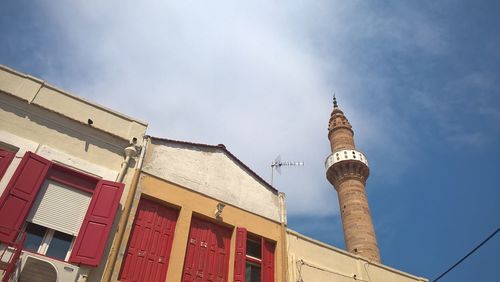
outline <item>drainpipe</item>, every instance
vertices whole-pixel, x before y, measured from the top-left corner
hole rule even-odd
[[[281,192],[280,191],[278,195],[279,199],[280,215],[281,226],[282,248],[282,276],[284,280],[285,281],[289,281],[287,280],[288,272],[288,264],[287,243],[287,234],[286,229],[287,221],[286,214],[285,197],[285,193]]]
[[[125,202],[116,233],[115,239],[113,242],[103,276],[102,281],[111,281],[114,272],[119,270],[115,270],[118,253],[123,241],[124,233],[129,218],[134,196],[136,192],[141,169],[146,150],[149,136],[144,136],[138,163],[134,171],[134,172],[127,198]],[[124,160],[124,164],[127,163],[126,168],[134,151],[137,153],[134,145],[129,147],[125,148],[126,159]],[[125,170],[122,166],[122,170],[118,177],[118,181],[122,181],[125,174]]]
[[[118,182],[122,182],[128,168],[130,160],[137,155],[137,151],[133,142],[129,147],[127,147],[124,149],[125,159],[122,164],[122,167],[120,172],[118,176],[116,181]]]

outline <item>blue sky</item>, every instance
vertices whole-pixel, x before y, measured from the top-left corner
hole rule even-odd
[[[286,168],[275,179],[275,186],[286,193],[290,228],[339,247],[344,247],[336,194],[325,178],[323,163],[329,152],[327,130],[332,94],[336,91],[340,106],[354,126],[357,147],[367,155],[371,169],[367,190],[383,262],[395,268],[432,279],[466,253],[500,225],[500,193],[497,182],[500,166],[500,16],[500,1],[240,1],[217,1],[209,3],[198,1],[85,1],[64,2],[19,0],[0,3],[0,63],[37,77],[66,90],[150,123],[149,135],[212,144],[224,143],[227,148],[266,179],[270,178],[270,164],[279,153],[284,160],[305,161],[304,167]],[[497,236],[441,281],[494,281],[500,279],[500,240]]]

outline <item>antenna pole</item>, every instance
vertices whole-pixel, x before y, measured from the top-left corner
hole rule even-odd
[[[273,186],[274,172],[274,166],[275,165],[271,164],[271,186]]]
[[[277,166],[278,168],[278,172],[280,172],[279,169],[282,166],[303,166],[304,164],[304,162],[292,162],[288,161],[282,162],[280,156],[278,156],[275,161],[271,163],[271,186],[273,186],[274,176],[274,171]]]

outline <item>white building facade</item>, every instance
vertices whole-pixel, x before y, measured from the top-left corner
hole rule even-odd
[[[135,144],[142,141],[147,124],[72,95],[47,84],[42,81],[0,65],[0,235],[1,275],[33,281],[100,281],[104,270],[116,223],[129,187],[131,175],[126,173],[135,166],[134,158],[140,147]],[[24,240],[23,252],[17,247]],[[16,260],[16,254],[21,258]]]

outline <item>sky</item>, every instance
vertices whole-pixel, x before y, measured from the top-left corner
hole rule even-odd
[[[229,150],[266,180],[271,178],[270,164],[279,155],[285,161],[304,161],[304,166],[282,168],[281,174],[275,174],[273,186],[286,193],[289,228],[344,249],[336,192],[325,178],[324,162],[330,151],[326,131],[334,94],[353,127],[357,147],[369,158],[370,174],[366,187],[383,263],[418,276],[434,279],[500,226],[500,190],[497,183],[500,163],[500,1],[357,1],[259,1],[127,1],[68,1],[20,0],[0,2],[0,64],[45,80],[50,84],[123,113],[149,122],[148,134],[159,137],[210,144],[223,143]],[[500,236],[496,236],[441,281],[500,281]]]

